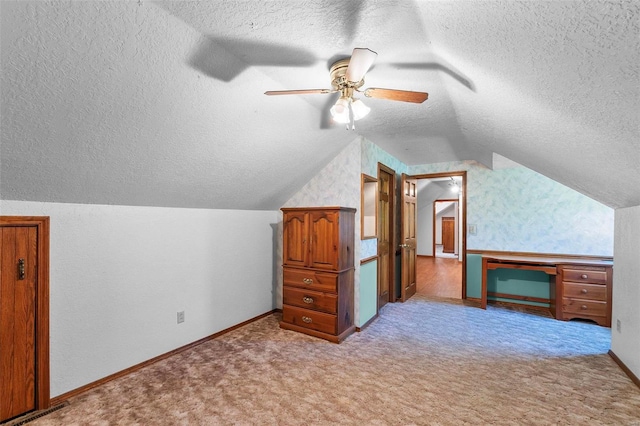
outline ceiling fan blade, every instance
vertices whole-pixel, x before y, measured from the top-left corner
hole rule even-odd
[[[303,94],[327,94],[335,92],[329,89],[306,89],[302,90],[295,90],[273,91],[268,91],[263,94],[271,96],[274,95],[289,95],[294,94],[298,95]]]
[[[367,48],[354,48],[345,76],[346,80],[352,82],[357,82],[361,81],[366,73],[373,64],[377,56],[377,53]]]
[[[369,88],[364,91],[365,96],[373,98],[383,99],[416,103],[421,103],[428,99],[428,93],[424,92],[407,91],[401,90],[377,88]]]

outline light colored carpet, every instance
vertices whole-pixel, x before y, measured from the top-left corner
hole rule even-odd
[[[487,425],[640,425],[640,391],[607,354],[610,342],[610,329],[582,322],[566,322],[492,306],[485,311],[456,301],[434,300],[417,295],[405,303],[388,304],[369,327],[338,345],[277,327],[280,315],[269,316],[211,341],[96,388],[70,400],[70,405],[31,423],[35,425],[339,425]]]

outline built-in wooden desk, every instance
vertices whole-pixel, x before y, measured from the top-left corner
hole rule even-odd
[[[487,300],[487,271],[501,268],[529,270],[545,272],[549,276],[550,292],[550,298],[549,302],[551,314],[557,319],[566,320],[574,318],[583,318],[590,319],[601,325],[610,327],[611,319],[612,260],[603,259],[593,259],[578,257],[569,258],[544,256],[490,255],[482,255],[482,266],[481,308],[486,310]]]

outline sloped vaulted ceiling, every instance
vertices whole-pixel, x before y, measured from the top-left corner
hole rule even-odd
[[[200,1],[1,2],[1,198],[6,199],[112,204],[245,209],[276,209],[355,137],[364,136],[409,165],[473,159],[490,167],[494,151],[613,207],[640,205],[640,47],[640,2],[634,1]],[[328,67],[334,60],[348,56],[354,47],[367,47],[378,52],[378,60],[365,79],[365,86],[427,91],[430,99],[419,105],[365,98],[372,111],[352,132],[327,120],[333,95],[266,97],[264,91],[329,87]]]

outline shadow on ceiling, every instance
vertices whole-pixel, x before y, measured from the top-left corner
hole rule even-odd
[[[307,67],[313,65],[317,60],[313,54],[305,50],[285,45],[249,41],[245,40],[235,40],[205,36],[188,58],[188,65],[208,76],[225,82],[229,82],[239,75],[246,69],[253,66]]]
[[[445,65],[439,62],[434,61],[434,62],[394,63],[390,64],[399,69],[407,69],[430,70],[436,70],[441,71],[450,76],[469,89],[474,92],[476,91],[475,84],[468,78],[458,71],[453,67],[449,65]]]
[[[304,67],[315,65],[318,59],[312,52],[299,48],[291,47],[290,45],[258,42],[211,36],[204,36],[187,61],[190,66],[210,77],[226,82],[230,82],[247,68],[254,66]],[[342,26],[342,35],[346,45],[351,44],[357,32],[362,10],[365,4],[364,0],[341,2],[331,12],[341,18]],[[343,54],[339,59],[349,57]],[[328,63],[328,69],[334,61]]]

